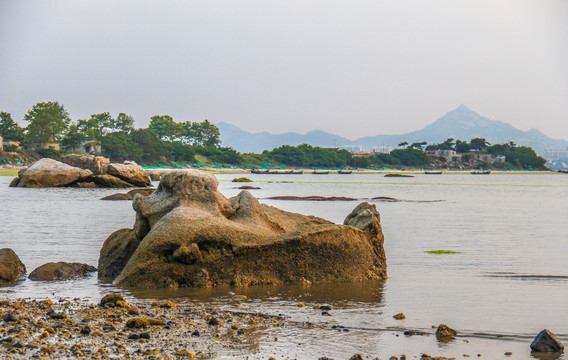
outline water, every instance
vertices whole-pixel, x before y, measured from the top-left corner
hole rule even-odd
[[[234,305],[226,295],[230,289],[206,289],[175,292],[136,292],[127,295],[136,297],[172,297],[179,301],[197,298],[225,308],[286,315],[294,325],[284,329],[267,329],[260,333],[258,350],[247,355],[251,358],[267,358],[273,355],[295,358],[315,358],[324,355],[341,359],[358,352],[364,355],[385,357],[403,354],[416,358],[423,352],[435,355],[462,357],[464,353],[476,358],[479,352],[483,358],[502,358],[505,351],[513,352],[512,358],[530,358],[528,344],[541,329],[548,328],[568,344],[568,260],[568,176],[553,174],[493,174],[488,176],[458,175],[417,175],[413,178],[385,178],[380,175],[247,175],[262,189],[250,191],[263,202],[290,211],[323,217],[340,224],[359,201],[317,202],[270,200],[265,198],[282,195],[305,196],[311,195],[341,196],[365,199],[384,195],[405,201],[397,202],[375,202],[380,213],[385,239],[389,279],[381,282],[314,286],[262,287],[232,290],[257,300]],[[77,261],[96,265],[100,248],[107,236],[116,229],[133,226],[134,214],[129,201],[102,201],[98,199],[118,191],[105,189],[8,189],[10,177],[0,177],[0,246],[13,248],[30,271],[48,261]],[[24,281],[15,287],[0,289],[0,296],[11,298],[81,297],[97,301],[103,294],[116,290],[111,285],[99,285],[95,276],[80,280],[55,283]],[[433,336],[403,336],[402,329],[416,329],[434,333],[430,325],[444,323],[458,330],[462,336],[447,344],[438,343]],[[227,197],[237,195],[239,184],[229,182],[235,175],[219,174],[219,190]],[[323,316],[313,305],[332,305],[332,317]],[[458,251],[461,254],[433,255],[424,252],[438,249]],[[398,321],[391,317],[398,312],[405,312],[406,320]],[[333,324],[350,328],[349,333],[330,328]],[[298,301],[306,303],[306,308],[295,307]],[[308,321],[316,327],[305,326]]]

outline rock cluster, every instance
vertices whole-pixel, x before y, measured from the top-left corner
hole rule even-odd
[[[68,155],[63,157],[58,161],[48,158],[42,158],[26,169],[21,170],[16,178],[11,182],[10,187],[17,187],[39,188],[48,187],[73,187],[94,188],[98,187],[111,188],[145,187],[151,185],[150,178],[145,174],[144,169],[134,162],[126,161],[122,164],[110,164],[108,159],[99,156],[77,155]]]
[[[338,225],[320,218],[292,213],[262,204],[247,191],[243,191],[229,200],[217,191],[218,180],[212,175],[193,170],[176,170],[164,174],[157,189],[147,197],[136,195],[132,204],[137,213],[134,228],[118,230],[109,236],[102,247],[99,260],[99,278],[126,287],[147,288],[206,287],[224,284],[238,286],[261,284],[308,283],[319,281],[356,281],[386,278],[386,261],[383,245],[384,240],[378,213],[374,205],[362,202],[347,218],[344,225]]]
[[[91,265],[74,262],[75,263],[59,262],[50,262],[39,267],[32,271],[28,276],[30,280],[39,281],[48,281],[67,280],[85,276],[89,273],[97,271],[97,269]]]

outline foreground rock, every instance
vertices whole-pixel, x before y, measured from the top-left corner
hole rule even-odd
[[[60,158],[60,162],[67,164],[71,166],[83,169],[89,170],[95,175],[101,175],[106,174],[107,168],[110,162],[109,159],[101,156],[80,155],[74,154],[69,155],[65,155]]]
[[[89,273],[97,271],[97,269],[91,265],[79,263],[56,262],[52,262],[39,266],[28,275],[29,279],[36,281],[48,281],[67,280],[85,276]]]
[[[73,167],[55,160],[48,158],[42,158],[23,171],[19,173],[19,181],[14,185],[18,187],[37,188],[66,186],[92,175],[92,171]]]
[[[19,258],[13,250],[8,248],[0,249],[0,285],[8,285],[15,282],[18,278],[26,273],[26,268]]]
[[[201,287],[227,284],[238,286],[323,281],[353,281],[386,278],[386,261],[383,246],[383,236],[378,213],[374,205],[362,202],[347,218],[344,225],[337,225],[320,218],[291,213],[261,204],[247,190],[228,200],[217,189],[218,182],[214,176],[193,170],[176,170],[163,175],[157,190],[147,197],[137,195],[132,205],[136,211],[134,230],[123,229],[111,234],[102,247],[99,262],[99,277],[108,281],[114,279],[119,286],[144,288],[183,287]]]
[[[540,353],[549,352],[562,352],[564,349],[564,345],[560,341],[553,333],[546,329],[538,334],[533,341],[530,346],[532,351]]]
[[[146,174],[143,168],[134,162],[125,161],[124,164],[110,164],[107,169],[108,174],[116,177],[134,185],[140,187],[151,186],[151,180]]]

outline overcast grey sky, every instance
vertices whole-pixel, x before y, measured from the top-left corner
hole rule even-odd
[[[254,132],[267,131],[275,133],[320,129],[353,139],[367,135],[404,133],[422,128],[462,103],[485,117],[510,123],[523,130],[535,127],[552,137],[568,139],[568,1],[564,0],[404,0],[230,1],[0,0],[0,110],[9,112],[23,125],[22,116],[38,101],[58,101],[64,105],[74,120],[107,111],[114,115],[121,111],[133,115],[138,127],[146,127],[152,114],[170,114],[177,121],[200,121],[206,118],[215,123],[224,121]]]

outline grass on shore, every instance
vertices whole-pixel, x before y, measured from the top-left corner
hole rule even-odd
[[[10,176],[14,177],[18,175],[18,171],[16,170],[0,170],[0,176]]]

